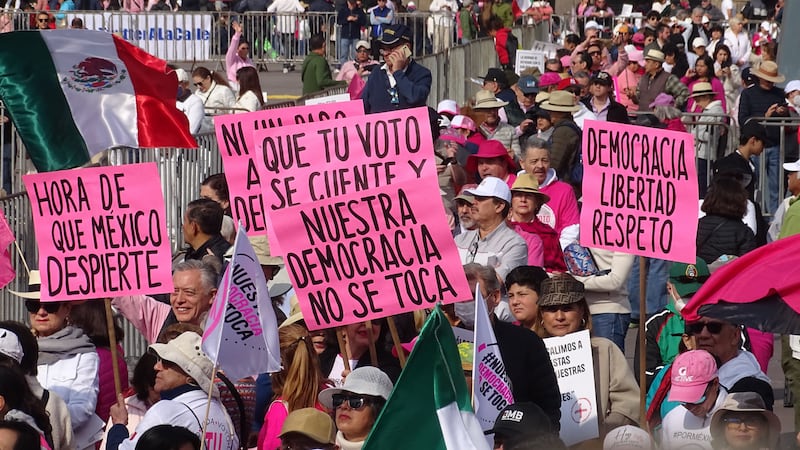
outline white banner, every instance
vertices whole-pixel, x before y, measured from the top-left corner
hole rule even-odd
[[[280,370],[280,356],[277,323],[263,271],[240,222],[234,246],[233,256],[226,270],[208,316],[202,344],[203,350],[216,365],[223,370],[230,379],[236,380],[249,376],[267,372],[272,373]]]
[[[560,46],[544,41],[534,41],[532,45],[530,50],[536,52],[544,54],[546,58],[556,58],[556,53]]]
[[[306,99],[305,104],[306,106],[313,105],[334,103],[343,102],[347,102],[351,100],[349,93],[343,93],[322,97]]]
[[[73,18],[82,18],[86,29],[104,31],[117,34],[129,42],[138,46],[153,55],[170,62],[177,61],[202,61],[211,59],[212,30],[214,30],[213,15],[205,13],[194,14],[160,13],[140,13],[134,14],[115,12],[99,12],[95,13],[77,12],[66,12],[64,16],[64,25],[68,27]]]
[[[510,404],[514,403],[510,385],[497,341],[492,326],[486,304],[479,288],[476,291],[474,328],[475,334],[472,378],[473,392],[473,402],[475,414],[484,432],[492,428],[500,411]]]
[[[543,53],[532,50],[517,50],[516,54],[515,67],[516,74],[519,75],[525,70],[532,67],[538,68],[540,73],[544,73],[545,69],[545,63],[547,56]]]
[[[593,364],[589,331],[584,330],[561,337],[553,337],[544,339],[557,378],[562,399],[560,423],[561,427],[560,436],[564,443],[568,446],[599,436],[598,427],[598,408],[595,389]]]

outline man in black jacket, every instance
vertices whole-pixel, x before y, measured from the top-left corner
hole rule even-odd
[[[186,249],[185,260],[201,260],[208,255],[209,249],[219,261],[221,266],[223,262],[223,256],[230,247],[230,243],[225,240],[220,233],[223,217],[222,207],[216,201],[208,199],[198,199],[189,203],[184,216],[183,227],[183,235],[185,243],[190,247]]]
[[[490,313],[490,318],[512,391],[515,402],[532,402],[539,406],[549,417],[554,430],[560,430],[561,404],[561,395],[549,355],[542,339],[532,331],[497,319],[494,313]],[[494,269],[490,267],[472,263],[464,266],[468,281],[473,292],[479,283],[489,311],[493,311],[500,301],[500,283]]]
[[[624,106],[613,99],[610,94],[612,90],[612,77],[606,72],[600,72],[590,80],[590,90],[591,96],[583,101],[587,108],[597,116],[597,120],[627,124],[630,124],[628,116],[627,110]]]

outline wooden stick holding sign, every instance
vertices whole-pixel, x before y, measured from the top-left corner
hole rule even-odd
[[[640,423],[643,427],[647,427],[646,412],[646,396],[647,392],[646,373],[646,336],[645,329],[647,309],[646,295],[647,293],[646,281],[647,275],[647,258],[643,256],[639,256],[639,293],[640,297],[639,314],[638,342],[639,348],[639,378],[640,400]]]
[[[110,348],[111,354],[113,375],[115,391],[115,399],[121,394],[121,380],[119,370],[117,346],[117,340],[113,312],[110,298],[104,298],[105,307],[105,311]]]
[[[216,363],[213,368],[212,373],[211,382],[209,388],[206,407],[201,429],[200,439],[201,443],[200,450],[206,450],[206,440],[205,438],[208,425],[208,421],[209,417],[213,390],[215,385],[214,380],[219,368],[219,367]]]
[[[374,333],[372,327],[372,320],[367,320],[365,324],[367,329],[368,338],[369,344],[370,357],[371,363],[373,367],[378,367],[377,352],[376,353],[375,338]]]
[[[350,364],[349,353],[348,355],[347,347],[344,340],[344,336],[346,328],[344,327],[338,327],[336,331],[337,340],[342,358],[345,371],[349,373],[351,371]]]
[[[387,321],[389,328],[394,344],[398,357],[400,363],[401,369],[405,367],[406,360],[406,356],[400,340],[396,325],[394,318],[391,316],[387,318]]]

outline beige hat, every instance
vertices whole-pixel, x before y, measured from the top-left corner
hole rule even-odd
[[[710,95],[716,95],[716,93],[713,89],[710,83],[706,82],[698,82],[693,85],[690,97],[692,98],[701,96]]]
[[[772,61],[763,61],[756,70],[751,71],[751,75],[762,79],[768,81],[775,83],[781,83],[786,80],[783,75],[779,73],[778,69],[778,65]]]
[[[284,260],[280,257],[271,255],[269,242],[267,236],[263,235],[259,236],[250,236],[248,237],[258,260],[261,265],[273,266],[282,265]]]
[[[572,93],[565,91],[555,91],[550,93],[550,97],[540,105],[540,108],[547,111],[566,112],[575,112],[579,110],[579,106],[575,104],[575,97]]]
[[[518,175],[511,188],[512,196],[514,192],[520,192],[534,194],[537,196],[542,204],[547,202],[551,199],[539,190],[539,184],[537,178],[527,172],[522,174]]]
[[[300,308],[299,301],[296,295],[294,295],[289,299],[290,307],[290,312],[288,318],[284,322],[280,324],[279,329],[296,323],[304,320],[302,312]]]
[[[535,98],[535,103],[540,104],[549,99],[551,93],[542,91],[537,94]]]
[[[728,394],[720,408],[716,410],[711,419],[710,430],[713,440],[724,440],[724,433],[727,426],[724,420],[731,412],[739,412],[758,413],[766,419],[769,430],[769,436],[765,444],[764,448],[775,448],[781,431],[781,426],[780,421],[774,413],[766,409],[764,401],[760,395],[754,392],[738,392]]]
[[[663,62],[665,61],[665,56],[663,52],[654,48],[650,48],[647,52],[644,57],[645,60],[651,60],[664,63]]]
[[[362,48],[371,49],[371,46],[369,42],[365,40],[359,40],[356,44],[356,49]]]
[[[174,339],[164,344],[156,343],[148,347],[161,358],[171,362],[178,366],[196,382],[204,392],[208,393],[209,389],[213,389],[212,395],[219,397],[219,392],[213,383],[214,373],[213,374],[214,366],[212,362],[202,349],[202,337],[194,332],[188,331],[183,333]]]
[[[41,284],[41,278],[39,270],[30,270],[28,277],[28,283],[29,291],[23,292],[11,290],[9,288],[9,292],[14,295],[26,299],[33,299],[37,300],[41,299],[41,294],[40,290]]]
[[[476,99],[475,104],[473,109],[487,109],[503,107],[509,104],[508,102],[502,101],[496,98],[494,94],[490,91],[483,89],[476,94]]]
[[[328,409],[333,409],[333,396],[345,392],[382,398],[387,401],[393,388],[393,383],[386,373],[375,367],[369,366],[363,366],[355,369],[346,377],[343,385],[339,388],[330,388],[322,390],[318,396],[319,402]]]
[[[296,410],[291,412],[284,421],[279,437],[283,437],[291,433],[296,433],[304,436],[320,444],[335,444],[336,429],[333,421],[329,415],[313,407],[309,407]]]

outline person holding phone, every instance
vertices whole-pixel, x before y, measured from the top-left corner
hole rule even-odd
[[[415,62],[412,57],[413,40],[411,30],[403,24],[395,24],[385,28],[378,42],[385,63],[379,68],[375,68],[370,75],[365,86],[361,97],[364,102],[366,113],[378,113],[394,110],[425,106],[431,89],[432,79],[430,70]]]
[[[371,44],[365,40],[361,40],[356,43],[356,50],[355,59],[343,63],[339,72],[336,76],[336,80],[344,80],[349,84],[355,75],[366,77],[370,74],[372,70],[378,66],[378,63],[371,58]]]

